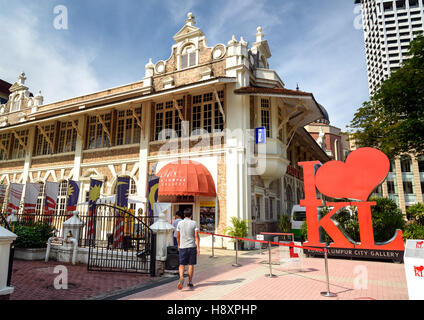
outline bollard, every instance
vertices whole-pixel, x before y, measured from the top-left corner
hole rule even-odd
[[[212,234],[212,255],[208,258],[216,258],[214,255],[214,242],[215,242],[214,238],[214,234]]]
[[[236,259],[235,264],[231,265],[234,267],[238,267],[242,266],[238,263],[238,244],[239,240],[237,238],[236,241]]]
[[[272,270],[272,259],[271,246],[271,242],[270,240],[268,244],[269,252],[269,267],[270,273],[265,275],[267,277],[272,278],[277,276],[275,275],[273,275]]]
[[[329,274],[328,269],[328,251],[326,247],[324,250],[325,264],[325,268],[327,284],[327,292],[321,292],[321,295],[327,297],[337,297],[337,295],[333,293],[330,292]]]

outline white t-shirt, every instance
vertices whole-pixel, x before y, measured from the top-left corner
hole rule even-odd
[[[196,222],[186,217],[183,221],[179,222],[177,228],[177,232],[180,232],[180,249],[193,248],[198,247],[196,246],[195,237],[195,232],[199,230]]]

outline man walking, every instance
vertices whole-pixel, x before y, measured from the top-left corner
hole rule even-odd
[[[188,266],[189,284],[187,285],[191,288],[194,287],[193,283],[194,267],[197,263],[197,257],[200,253],[200,242],[199,231],[196,221],[191,220],[192,216],[192,210],[187,208],[184,212],[185,219],[178,223],[177,230],[177,238],[179,253],[179,265],[180,263],[179,271],[180,277],[178,285],[178,289],[182,290],[184,283],[184,278],[185,266],[189,265]]]

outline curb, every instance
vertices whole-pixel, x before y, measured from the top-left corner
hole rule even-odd
[[[166,278],[159,280],[153,280],[152,282],[130,288],[120,290],[89,298],[85,300],[118,300],[125,297],[138,293],[154,288],[158,287],[165,284],[179,280],[179,276],[174,276],[172,277]]]

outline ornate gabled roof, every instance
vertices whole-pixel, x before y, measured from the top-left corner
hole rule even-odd
[[[199,28],[194,26],[196,24],[195,19],[195,18],[192,13],[188,13],[188,19],[186,20],[186,24],[177,33],[173,38],[176,43],[180,42],[188,38],[199,37],[204,36],[204,35],[203,31]]]

